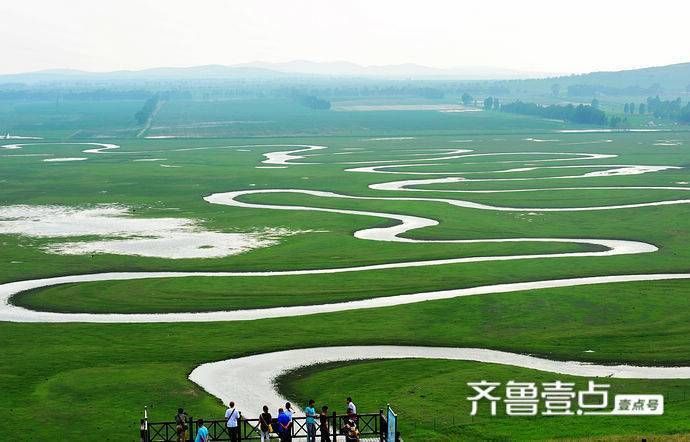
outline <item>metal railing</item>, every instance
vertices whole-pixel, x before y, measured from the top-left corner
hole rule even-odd
[[[391,440],[400,441],[399,432],[394,438],[388,439],[388,426],[386,414],[382,409],[377,413],[363,413],[357,415],[357,426],[361,439],[375,439],[383,442]],[[178,442],[177,423],[172,421],[151,422],[148,418],[146,409],[141,423],[140,432],[142,442]],[[238,420],[238,441],[261,440],[260,420],[256,418],[245,419],[241,414]],[[232,440],[224,419],[204,419],[204,426],[208,429],[210,441],[228,441]],[[328,430],[332,442],[346,441],[343,429],[351,416],[347,415],[339,415],[334,412],[328,418]],[[293,439],[307,439],[307,416],[293,416],[289,430]],[[195,418],[188,416],[187,427],[184,442],[194,442],[198,429]],[[317,440],[321,440],[322,430],[319,417],[314,418]],[[278,428],[277,421],[274,417],[272,424],[274,430]],[[271,439],[278,439],[274,431]]]

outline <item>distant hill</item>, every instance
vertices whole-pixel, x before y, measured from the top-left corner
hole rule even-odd
[[[364,66],[348,62],[316,62],[299,60],[283,63],[255,62],[228,66],[222,65],[210,65],[187,67],[163,67],[135,71],[129,70],[106,72],[93,72],[65,69],[57,69],[15,74],[0,75],[0,83],[25,83],[79,81],[157,80],[229,79],[238,78],[281,78],[313,76],[326,77],[348,77],[388,79],[441,79],[474,80],[541,78],[548,77],[547,73],[537,73],[489,67],[470,67],[450,69],[442,69],[414,64],[384,65],[378,66]]]
[[[629,70],[602,72],[595,72],[586,74],[555,77],[538,81],[556,83],[562,86],[577,85],[598,85],[622,89],[636,86],[640,88],[651,88],[658,85],[668,92],[677,92],[686,91],[690,83],[690,62],[670,65]]]
[[[265,69],[249,67],[214,65],[206,65],[190,67],[162,67],[135,71],[127,70],[104,72],[94,72],[64,69],[47,70],[16,74],[0,75],[0,83],[27,83],[85,81],[116,81],[139,80],[188,80],[211,79],[256,78],[268,78],[285,77],[284,73]]]
[[[429,79],[488,80],[538,78],[544,78],[554,73],[530,72],[500,68],[475,66],[444,69],[410,63],[391,65],[375,65],[365,66],[345,61],[325,62],[317,62],[302,60],[297,60],[283,63],[255,62],[238,65],[235,67],[247,67],[268,69],[273,71],[296,74],[339,76]]]
[[[326,81],[341,79],[373,79],[379,81],[391,79],[420,80],[440,80],[497,82],[496,86],[506,87],[512,91],[534,92],[540,94],[550,93],[551,87],[558,83],[562,95],[590,97],[597,95],[654,95],[658,89],[668,94],[685,93],[690,83],[690,63],[611,72],[596,72],[585,74],[561,76],[488,67],[470,67],[447,69],[435,68],[411,63],[394,65],[366,66],[343,61],[319,62],[297,60],[283,63],[255,62],[228,66],[222,65],[208,65],[188,67],[163,67],[135,71],[127,70],[108,72],[92,72],[64,69],[58,69],[7,75],[0,75],[0,84],[78,83],[135,82],[161,81],[228,80],[242,79],[263,81],[299,79],[309,82],[315,79]]]

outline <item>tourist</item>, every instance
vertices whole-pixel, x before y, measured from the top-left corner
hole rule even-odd
[[[330,424],[328,413],[328,405],[323,405],[319,417],[320,422],[320,426],[321,442],[331,442],[330,435],[330,427],[329,422]]]
[[[346,442],[359,442],[359,436],[360,434],[355,421],[353,419],[349,419],[346,424],[343,430],[344,434],[345,434]]]
[[[291,402],[286,402],[285,407],[285,413],[289,418],[289,430],[286,437],[287,437],[286,441],[291,442],[292,440],[292,435],[293,419],[294,411],[291,406]]]
[[[208,429],[204,426],[204,420],[202,419],[198,419],[197,422],[197,432],[195,440],[195,442],[208,442],[209,440],[209,433]]]
[[[277,426],[278,424],[278,432],[281,442],[286,442],[289,436],[291,439],[290,430],[290,425],[291,421],[289,416],[285,412],[283,408],[279,408],[278,411]]]
[[[350,414],[357,415],[357,408],[353,401],[351,397],[347,397],[346,401],[347,403],[347,413]]]
[[[264,405],[263,410],[259,417],[260,427],[260,432],[261,442],[270,442],[270,435],[273,431],[272,424],[272,416],[269,412],[268,406]]]
[[[348,419],[349,419],[353,420],[356,424],[358,422],[357,409],[356,405],[353,402],[351,397],[347,397],[346,401],[347,403],[347,411]]]
[[[186,442],[186,434],[188,417],[186,413],[184,412],[183,408],[178,408],[178,411],[175,417],[176,429],[177,442]]]
[[[294,414],[294,411],[291,406],[291,404],[290,402],[286,402],[285,407],[285,414],[286,414],[290,417],[291,421]]]
[[[314,407],[315,402],[312,398],[305,409],[306,420],[307,432],[307,442],[316,442],[316,425],[315,421],[316,411]]]
[[[235,403],[232,401],[229,402],[229,407],[226,411],[225,416],[227,423],[228,434],[231,442],[237,442],[239,439],[239,429],[238,425],[239,417],[239,412],[235,408]]]

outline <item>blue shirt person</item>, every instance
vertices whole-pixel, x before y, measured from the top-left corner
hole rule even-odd
[[[282,433],[282,432],[289,431],[289,426],[291,421],[290,417],[286,414],[282,408],[279,408],[278,413],[277,424],[278,422],[278,431]]]
[[[199,419],[198,421],[197,419],[197,432],[195,440],[195,442],[208,442],[209,440],[209,434],[208,429],[204,426],[204,422],[203,419]]]
[[[306,420],[307,432],[307,442],[316,442],[316,420],[315,422],[316,411],[314,407],[315,401],[310,399],[308,405],[305,409]]]

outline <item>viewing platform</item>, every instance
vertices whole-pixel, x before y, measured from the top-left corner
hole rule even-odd
[[[382,409],[375,413],[363,413],[357,414],[357,425],[360,435],[360,442],[402,442],[398,427],[397,416],[389,406],[388,410]],[[141,442],[178,442],[177,423],[173,421],[149,421],[146,411],[140,427]],[[260,440],[260,423],[259,418],[245,418],[241,413],[238,421],[239,433],[238,441],[245,441]],[[209,441],[231,441],[225,419],[203,419],[204,425],[209,431]],[[346,414],[340,415],[334,412],[329,416],[330,436],[332,442],[346,442],[346,437],[342,430],[351,416]],[[307,429],[306,416],[293,416],[290,429],[293,439],[300,440],[307,440]],[[194,442],[198,430],[197,417],[188,416],[185,438],[185,442]],[[316,439],[321,440],[321,428],[317,417],[316,422]],[[279,438],[275,431],[271,435],[271,440],[279,441]],[[277,421],[273,418],[272,427],[277,429]]]

